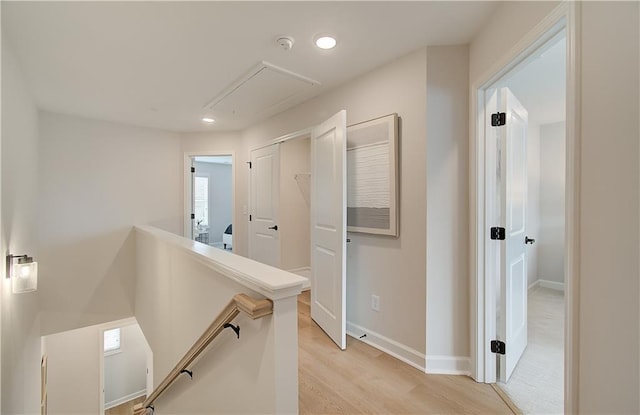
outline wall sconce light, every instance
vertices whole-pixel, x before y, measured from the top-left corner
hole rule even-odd
[[[37,290],[37,262],[34,262],[32,257],[25,255],[13,255],[9,254],[6,258],[6,278],[10,278],[12,281],[12,290],[13,294],[30,292]]]

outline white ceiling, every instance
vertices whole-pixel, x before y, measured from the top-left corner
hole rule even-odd
[[[565,120],[566,98],[566,39],[563,34],[559,38],[555,39],[535,53],[531,61],[527,63],[506,80],[504,85],[508,87],[529,113],[529,121],[541,125]]]
[[[219,115],[216,123],[210,127],[200,122],[208,102],[260,61],[266,61],[322,83],[297,101],[308,99],[376,67],[426,45],[467,44],[498,5],[494,2],[473,1],[467,2],[242,2],[10,2],[2,1],[2,28],[17,56],[39,107],[47,110],[175,131],[233,130],[247,127],[268,115]],[[312,44],[313,36],[321,33],[332,33],[338,38],[338,47],[328,51],[319,50]],[[281,50],[274,41],[281,34],[292,36],[296,43],[290,51]]]

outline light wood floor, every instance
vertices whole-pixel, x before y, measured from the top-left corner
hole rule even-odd
[[[390,356],[351,337],[347,337],[347,350],[342,352],[310,318],[310,292],[306,291],[298,297],[299,319],[299,408],[301,414],[358,414],[362,413],[389,414],[513,414],[509,408],[490,385],[477,383],[470,378],[464,376],[428,375]]]
[[[143,403],[147,396],[140,397],[112,408],[105,410],[105,415],[133,415],[133,406],[139,403]]]

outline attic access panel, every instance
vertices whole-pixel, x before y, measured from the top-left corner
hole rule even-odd
[[[320,84],[319,82],[263,61],[250,70],[207,104],[205,108],[217,114],[223,115],[242,116],[271,115],[284,110],[304,100],[313,87]]]

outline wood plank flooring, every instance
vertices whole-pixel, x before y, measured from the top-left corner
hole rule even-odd
[[[301,293],[298,299],[299,355],[299,414],[455,414],[512,414],[510,409],[497,394],[490,385],[477,383],[467,376],[428,375],[376,349],[348,336],[346,351],[341,351],[310,318],[310,292]]]

